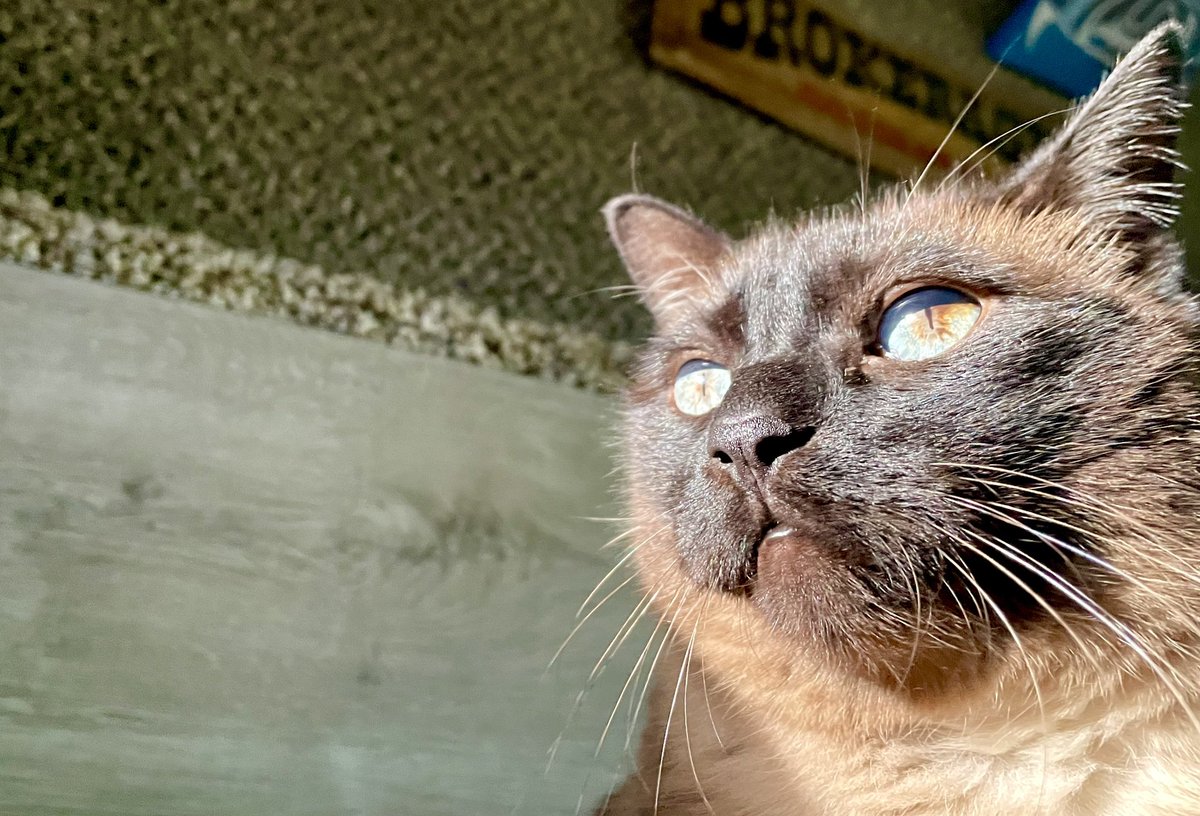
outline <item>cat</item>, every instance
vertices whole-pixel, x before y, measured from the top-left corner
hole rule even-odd
[[[656,325],[637,358],[623,403],[622,462],[635,568],[647,602],[671,636],[657,661],[637,769],[596,813],[740,816],[954,816],[1200,814],[1200,408],[1193,382],[1199,309],[1184,287],[1182,251],[1169,229],[1177,211],[1175,142],[1182,110],[1180,31],[1168,22],[1141,40],[1051,138],[1003,177],[892,190],[868,205],[789,222],[775,219],[737,243],[678,207],[639,193],[615,198],[603,209],[612,239]]]

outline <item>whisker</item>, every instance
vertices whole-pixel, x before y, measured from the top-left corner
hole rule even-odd
[[[1043,733],[1047,730],[1046,713],[1043,694],[1032,665],[1032,661],[1024,644],[1012,623],[1001,607],[978,581],[971,570],[959,560],[952,559],[948,562],[957,568],[966,580],[975,587],[980,594],[981,599],[990,607],[1012,639],[1022,659],[1030,679],[1035,699],[1039,711]]]
[[[982,550],[963,539],[957,539],[958,544],[965,547],[988,563],[1024,591],[1049,615],[1054,619],[1080,650],[1081,655],[1091,654],[1091,648],[1082,637],[1044,597],[1019,576]],[[998,543],[971,530],[963,530],[965,534],[986,546],[995,548]]]
[[[606,665],[625,642],[657,596],[657,591],[641,599],[621,625],[596,663],[574,700],[563,727],[550,748],[546,771],[548,773],[555,759],[559,747],[566,733],[573,724],[587,695],[594,686],[596,680]]]
[[[595,613],[609,600],[632,582],[636,577],[631,575],[624,580],[613,589],[582,618],[576,624],[552,657],[543,673],[543,679],[554,666],[573,638]]]
[[[990,645],[990,617],[987,611],[981,607],[981,599],[971,592],[971,585],[963,587],[975,602],[976,615],[972,616],[968,611],[952,585],[943,579],[941,587],[950,593],[961,614],[963,621],[967,625],[972,642],[979,643],[975,633],[976,619],[982,618],[985,625],[984,633],[988,636],[988,640]],[[940,558],[946,562],[957,557],[939,546],[937,552]],[[961,570],[969,569],[961,562],[955,566]]]
[[[861,180],[861,186],[863,198],[866,199],[869,194],[869,177],[873,148],[873,137],[878,111],[878,106],[871,108],[871,119],[868,133],[866,151],[866,159],[864,163]]]
[[[622,701],[630,688],[636,686],[635,677],[639,676],[640,671],[660,629],[666,621],[661,617],[656,624],[638,658],[631,670],[614,704],[610,714],[601,733],[595,752],[594,757],[598,757],[602,749]]]
[[[986,506],[971,502],[979,509],[987,512],[997,518],[1019,527],[1036,536],[1056,549],[1064,549],[1153,596],[1160,593],[1143,580],[1116,566],[1106,559],[1094,553],[1051,535],[1028,526],[1018,519],[993,509],[999,507],[1012,513],[1055,524],[1091,539],[1091,533],[1074,525],[1051,518],[1031,510],[998,502]],[[1180,568],[1177,573],[1193,582],[1197,580],[1194,570]],[[1166,569],[1176,569],[1169,565],[1160,563]],[[960,501],[970,501],[960,497]],[[1152,543],[1147,539],[1142,543]]]
[[[663,731],[663,740],[658,769],[654,801],[654,814],[658,814],[662,783],[662,778],[671,725],[681,686],[688,664],[685,658],[681,664],[680,672],[676,682]],[[674,631],[675,618],[673,618],[670,631]]]
[[[708,714],[708,717],[714,736],[722,750],[725,750],[725,745],[723,740],[716,725],[710,701],[707,680],[707,674],[702,653],[699,658],[701,663],[700,668],[703,694]]]
[[[988,541],[990,545],[999,552],[1015,562],[1021,564],[1052,585],[1065,597],[1087,612],[1090,618],[1111,631],[1121,643],[1131,650],[1165,687],[1188,718],[1191,725],[1200,733],[1200,720],[1183,694],[1177,681],[1181,679],[1175,670],[1169,667],[1164,668],[1162,662],[1151,655],[1142,639],[1125,624],[1117,620],[1085,593],[1025,554],[1001,541]]]
[[[909,661],[904,673],[903,681],[906,682],[916,664],[916,660],[919,653],[922,636],[921,615],[923,590],[912,555],[908,550],[902,550],[903,560],[907,567],[909,572],[906,576],[907,581],[911,575],[911,594],[913,599],[914,613],[913,640]],[[892,548],[888,545],[889,552]],[[929,613],[932,614],[932,606]]]
[[[704,602],[699,610],[695,625],[684,656],[685,671],[683,689],[683,726],[686,748],[693,777],[700,795],[710,814],[715,812],[704,790],[696,768],[690,736],[688,714],[689,681],[692,673],[691,662],[697,636],[704,614],[708,607],[708,602],[711,596],[705,596]]]
[[[976,148],[943,178],[935,189],[935,193],[940,191],[957,176],[961,178],[968,175],[981,165],[1018,134],[1031,126],[1051,117],[1069,113],[1074,110],[1076,106],[1070,106],[1039,115],[1009,129]],[[995,143],[995,149],[989,151],[966,171],[968,164],[980,153],[990,148]]]
[[[846,103],[845,107],[852,124],[852,132],[854,136],[860,186],[858,195],[860,212],[865,216],[869,192],[868,187],[868,180],[871,145],[877,108],[872,109],[871,128],[868,138],[868,146],[864,157],[863,143],[858,128],[858,120],[850,106]]]
[[[604,667],[611,658],[621,647],[630,635],[643,615],[648,611],[655,595],[648,595],[637,604],[613,637],[594,665],[588,677],[589,684],[602,672]]]
[[[631,547],[625,555],[621,557],[599,582],[583,601],[575,614],[576,618],[580,616],[589,603],[601,589],[606,582],[623,566],[629,561],[642,545],[646,543],[650,537]],[[620,540],[629,534],[623,534],[620,537],[613,539],[613,543]]]
[[[632,710],[634,714],[642,710],[646,697],[653,682],[656,668],[666,645],[673,635],[675,621],[682,608],[682,605],[676,607],[667,626],[664,636],[649,667],[646,680],[635,705]],[[669,612],[671,607],[676,605],[685,590],[681,587],[675,594],[667,606]],[[633,736],[633,720],[627,732],[624,750],[629,751]],[[661,617],[666,620],[666,613]]]
[[[623,298],[639,296],[644,291],[643,287],[636,284],[617,284],[608,286],[594,288],[574,293],[561,298],[563,303],[570,303],[582,299],[599,295],[610,295],[613,300]]]
[[[997,62],[979,87],[957,115],[950,128],[909,190],[906,197],[905,204],[912,199],[913,194],[917,192],[923,180],[955,133],[967,114],[971,109],[995,76],[1000,68],[1001,63]]]
[[[1036,489],[1031,487],[964,476],[965,479],[995,488],[1008,488],[1033,495],[1071,507],[1106,516],[1134,529],[1127,531],[1135,535],[1138,542],[1153,549],[1159,554],[1172,557],[1176,563],[1172,565],[1159,560],[1161,566],[1191,583],[1200,584],[1200,574],[1178,554],[1160,545],[1155,539],[1151,531],[1142,524],[1111,507],[1107,507],[1092,500],[1082,500]],[[1036,516],[1092,538],[1092,534],[1073,525],[1043,516]],[[1033,511],[1026,511],[1012,506],[1012,510],[1034,515]],[[1106,569],[1116,570],[1111,564],[1107,564]],[[1064,547],[1069,546],[1064,542],[1058,542]],[[1078,491],[1072,491],[1079,495]]]

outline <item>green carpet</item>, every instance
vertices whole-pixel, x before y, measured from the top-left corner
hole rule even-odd
[[[201,233],[221,244],[318,266],[327,274],[360,274],[403,289],[463,298],[477,309],[553,327],[561,323],[608,341],[636,337],[648,326],[638,303],[599,291],[625,280],[596,213],[607,197],[631,189],[631,147],[637,146],[636,182],[643,189],[684,203],[736,232],[771,206],[780,212],[844,199],[858,188],[853,164],[686,82],[645,65],[634,45],[629,26],[645,3],[627,7],[623,0],[484,2],[477,0],[170,0],[160,1],[11,0],[0,13],[0,187],[39,193],[56,206],[130,224]]]

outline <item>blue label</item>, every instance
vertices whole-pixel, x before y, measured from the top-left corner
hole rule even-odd
[[[1093,91],[1119,56],[1127,51],[1145,34],[1161,22],[1173,18],[1183,24],[1183,45],[1189,61],[1184,71],[1190,78],[1200,47],[1197,36],[1200,31],[1200,0],[1026,0],[988,40],[987,51],[992,58],[1071,97],[1083,96]]]

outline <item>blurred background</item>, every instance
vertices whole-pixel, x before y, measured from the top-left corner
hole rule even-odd
[[[10,0],[0,8],[0,813],[356,813],[401,814],[586,813],[626,768],[642,680],[663,633],[625,624],[637,601],[607,541],[620,532],[609,443],[624,363],[650,324],[634,298],[613,296],[625,279],[597,215],[606,198],[636,188],[687,206],[738,237],[762,217],[840,203],[929,166],[936,180],[962,160],[996,168],[1033,143],[1129,43],[1163,17],[1184,19],[1192,48],[1198,2],[779,0],[270,0]],[[1197,230],[1191,183],[1179,229],[1185,241]],[[1198,130],[1188,122],[1182,146],[1196,164]],[[551,669],[546,668],[580,618],[586,618]]]

